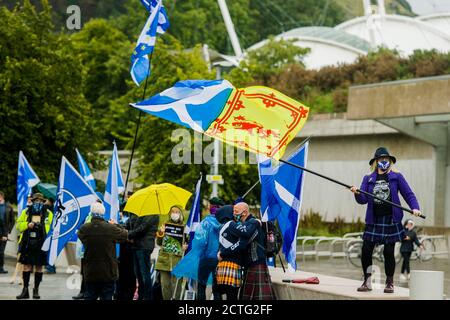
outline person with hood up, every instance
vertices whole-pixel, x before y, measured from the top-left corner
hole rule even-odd
[[[175,267],[172,271],[173,275],[178,278],[185,278],[197,281],[197,300],[206,300],[206,286],[212,284],[212,288],[214,300],[221,300],[221,296],[217,291],[215,280],[215,271],[218,263],[217,256],[219,248],[219,230],[221,225],[216,218],[216,212],[225,204],[220,198],[214,197],[209,200],[209,210],[210,214],[203,219],[196,229],[191,249]]]
[[[181,291],[181,285],[177,285],[176,277],[171,275],[173,268],[178,264],[182,257],[184,252],[187,248],[183,237],[181,246],[174,238],[166,233],[166,225],[169,224],[183,226],[181,234],[184,235],[184,221],[183,210],[181,206],[175,205],[170,208],[169,215],[169,221],[160,228],[156,235],[156,242],[160,247],[159,253],[156,261],[155,270],[159,271],[162,294],[164,300],[170,300],[173,296],[178,297]]]

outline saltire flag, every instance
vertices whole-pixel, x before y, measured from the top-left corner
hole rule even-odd
[[[276,167],[272,167],[271,159],[261,159],[258,166],[261,185],[261,215],[263,221],[271,221],[278,220],[278,224],[283,238],[283,246],[282,250],[288,264],[288,270],[292,272],[296,270],[296,254],[297,232],[300,219],[300,211],[302,200],[302,194],[304,182],[304,171],[290,165],[283,163]],[[289,157],[287,161],[301,166],[306,167],[308,154],[309,142],[307,142]]]
[[[185,234],[190,236],[189,237],[188,247],[185,253],[185,255],[190,251],[192,247],[192,243],[194,239],[196,229],[200,222],[201,216],[201,192],[202,174],[196,184],[195,194],[193,202],[190,211],[189,215],[184,231]]]
[[[96,188],[96,185],[95,180],[86,162],[77,148],[76,150],[77,158],[79,169],[79,171],[81,175],[84,179],[91,187],[95,192]]]
[[[16,184],[17,193],[18,215],[20,216],[23,210],[27,207],[27,203],[28,197],[32,190],[32,188],[40,182],[39,178],[25,157],[22,151],[19,152],[18,166],[17,185]]]
[[[150,73],[150,61],[148,55],[153,52],[156,41],[157,33],[162,34],[168,29],[169,23],[166,12],[162,4],[162,0],[141,0],[142,3],[150,13],[150,15],[145,24],[138,39],[137,44],[131,58],[131,69],[130,71],[133,81],[138,85],[148,77]]]
[[[114,146],[112,156],[110,161],[109,170],[105,192],[104,196],[105,214],[105,220],[109,220],[111,219],[117,222],[119,221],[119,213],[120,207],[119,198],[119,194],[124,191],[124,184],[121,171],[120,166],[118,155],[117,147],[115,142],[113,142]]]
[[[224,142],[251,152],[265,155],[271,158],[278,159],[283,155],[288,144],[297,134],[306,122],[309,112],[309,108],[302,104],[271,88],[259,86],[237,89],[227,80],[187,80],[178,82],[172,87],[146,100],[129,105],[153,115],[192,129]]]
[[[90,211],[90,205],[98,200],[96,193],[64,156],[62,158],[59,179],[57,197],[55,204],[55,211],[51,227],[46,239],[42,247],[42,251],[48,251],[48,265],[54,265],[57,258],[65,246],[73,237],[76,232],[84,222]]]

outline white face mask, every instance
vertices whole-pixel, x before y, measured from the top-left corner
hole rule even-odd
[[[170,215],[172,221],[174,221],[178,222],[180,219],[180,214],[178,213],[171,213],[171,217]]]

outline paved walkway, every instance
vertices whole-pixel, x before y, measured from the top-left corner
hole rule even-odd
[[[57,274],[44,274],[42,282],[40,286],[40,291],[41,299],[50,300],[71,300],[71,297],[78,293],[78,289],[73,289],[75,282],[70,280],[76,280],[76,278],[70,278],[72,274],[67,274],[65,270],[57,270]],[[14,300],[17,295],[21,293],[22,287],[17,281],[15,284],[10,284],[10,280],[15,267],[15,260],[6,257],[6,264],[5,268],[10,272],[7,274],[0,274],[0,300]],[[30,288],[33,287],[34,276],[31,274]]]
[[[344,260],[346,259],[334,259],[332,263],[326,259],[322,259],[318,262],[311,260],[304,263],[299,261],[298,264],[303,273],[299,273],[299,277],[311,276],[318,275],[324,286],[329,285],[330,292],[337,289],[346,294],[347,298],[352,298],[351,295],[355,294],[356,287],[361,283],[361,271]],[[78,279],[63,269],[59,268],[57,274],[45,274],[40,289],[41,299],[52,300],[71,300],[71,297],[78,293],[78,289],[74,288]],[[22,288],[18,283],[12,284],[9,283],[11,276],[15,266],[15,260],[10,258],[6,258],[6,267],[10,274],[0,274],[0,300],[15,300],[16,295],[20,293]],[[444,292],[450,298],[450,263],[444,259],[434,259],[431,261],[422,263],[417,261],[412,261],[411,269],[434,270],[445,271]],[[407,288],[407,284],[398,282],[399,264],[396,273],[396,285],[399,295],[394,298],[401,298],[408,293],[397,286],[399,285]],[[372,293],[372,298],[381,293],[381,300],[384,294],[376,290]],[[273,277],[278,280],[289,277],[280,274]],[[293,287],[300,286],[312,286],[298,284]],[[33,279],[32,275],[30,287],[32,287]],[[380,281],[384,282],[384,275]],[[364,296],[359,295],[358,298],[364,298]],[[351,279],[346,281],[343,278]],[[321,296],[317,294],[317,299]]]

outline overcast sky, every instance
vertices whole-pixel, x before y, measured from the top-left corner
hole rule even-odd
[[[413,11],[417,14],[421,15],[425,14],[429,14],[437,12],[450,12],[450,0],[408,0],[411,6]]]

